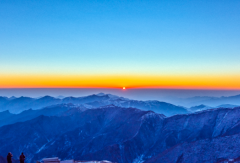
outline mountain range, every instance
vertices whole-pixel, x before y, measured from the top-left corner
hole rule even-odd
[[[214,107],[209,106],[201,104],[202,105],[194,106],[189,108],[189,111],[194,112],[206,110],[210,109],[219,108],[232,108],[239,107],[239,105],[224,104]]]
[[[215,108],[220,105],[233,105],[240,106],[240,95],[236,95],[232,96],[224,96],[220,97],[202,96],[197,96],[189,98],[183,98],[175,100],[174,101],[173,103],[177,103],[179,105],[186,106],[184,107],[189,107],[201,105],[205,105],[213,107],[215,107]]]
[[[113,105],[121,107],[133,107],[138,108],[144,110],[151,110],[157,113],[159,113],[163,114],[167,116],[171,116],[177,114],[184,114],[189,112],[186,108],[179,106],[174,105],[169,103],[157,101],[156,100],[150,101],[144,101],[132,100],[125,98],[109,94],[99,93],[100,94],[95,94],[83,97],[66,97],[62,99],[49,96],[46,96],[39,98],[22,97],[16,98],[17,97],[12,98],[0,97],[0,111],[4,111],[8,110],[12,113],[19,113],[25,110],[29,110],[30,109],[35,110],[54,105],[61,104],[73,104],[77,106],[84,107],[90,109],[113,104]]]
[[[170,117],[150,111],[145,111],[130,107],[130,108],[109,105],[91,109],[84,109],[76,107],[56,107],[51,115],[41,115],[29,120],[22,122],[18,122],[0,127],[0,155],[5,156],[10,150],[13,154],[15,160],[21,152],[24,152],[27,158],[26,163],[34,162],[45,157],[52,157],[57,156],[63,159],[88,160],[107,160],[120,163],[167,163],[218,162],[225,159],[232,158],[238,158],[240,155],[240,106],[232,109],[228,108],[211,109],[204,111],[200,111],[195,113],[176,115]],[[51,107],[44,110],[51,110]]]
[[[76,106],[72,104],[56,104],[58,105],[54,105],[46,107],[42,109],[34,110],[31,109],[25,110],[22,112],[18,114],[13,114],[8,111],[9,110],[1,112],[0,113],[0,126],[2,126],[15,123],[18,122],[22,122],[33,119],[41,115],[50,116],[58,116],[63,114],[68,114],[72,112],[73,110],[77,110],[82,111],[86,110],[86,108],[82,106]]]

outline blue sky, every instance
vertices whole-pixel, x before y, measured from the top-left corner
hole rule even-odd
[[[240,59],[240,1],[234,0],[229,1],[223,0],[182,1],[172,0],[165,1],[159,0],[148,1],[144,0],[119,1],[95,0],[74,1],[56,0],[46,1],[0,0],[0,74],[104,74],[151,74],[155,75],[170,74],[175,75],[190,74],[218,74],[222,75],[227,74],[240,75],[240,67],[239,63]]]

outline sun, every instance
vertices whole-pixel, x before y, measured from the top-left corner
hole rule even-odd
[[[124,87],[121,89],[125,90],[127,88]]]

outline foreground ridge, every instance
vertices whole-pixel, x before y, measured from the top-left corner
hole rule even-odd
[[[240,107],[232,109],[226,108],[214,109],[183,115],[176,115],[169,117],[150,111],[144,111],[134,108],[124,108],[112,105],[94,109],[80,110],[77,108],[72,108],[66,112],[59,112],[58,116],[41,116],[25,122],[20,122],[13,124],[0,127],[0,153],[1,155],[10,151],[13,153],[13,159],[17,160],[18,153],[23,152],[26,154],[26,163],[32,163],[45,157],[61,156],[62,160],[67,160],[71,159],[78,160],[107,160],[119,163],[184,163],[193,163],[197,161],[206,163],[210,162],[215,163],[223,160],[232,159],[240,157],[240,152],[239,148],[240,144]]]

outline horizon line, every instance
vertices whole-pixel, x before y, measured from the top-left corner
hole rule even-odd
[[[171,90],[223,90],[236,91],[240,91],[240,88],[232,88],[214,87],[126,87],[126,89],[125,90],[121,89],[124,87],[0,87],[0,89],[111,89],[127,91],[128,90],[145,89],[154,89]]]

